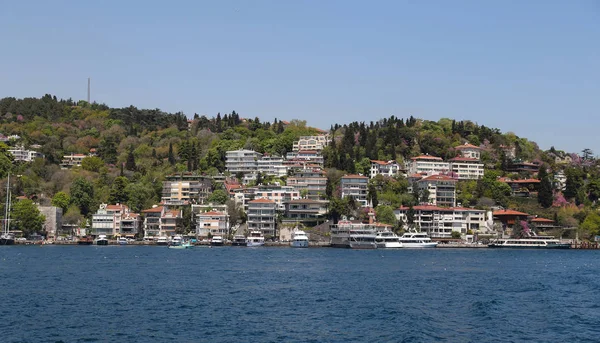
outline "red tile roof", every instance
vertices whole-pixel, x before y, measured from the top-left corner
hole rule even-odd
[[[368,179],[368,177],[360,175],[352,174],[348,175],[346,175],[342,177],[342,179],[346,178],[348,179],[352,178],[353,179],[358,179],[356,178],[363,179]]]
[[[448,176],[444,175],[433,175],[425,177],[423,179],[419,180],[419,182],[424,181],[457,181],[457,180]]]
[[[476,146],[469,143],[465,143],[467,144],[460,145],[454,148],[455,149],[459,150],[466,149],[477,149],[481,150],[481,148]]]
[[[535,218],[531,220],[532,222],[541,223],[554,223],[554,221],[549,219],[538,217],[539,218]]]
[[[528,214],[526,213],[521,212],[513,210],[507,209],[509,210],[501,210],[493,212],[493,216],[528,216]]]
[[[144,213],[154,213],[158,212],[158,213],[162,212],[163,208],[163,206],[158,206],[150,209],[148,209],[141,211]]]
[[[375,163],[381,165],[386,165],[395,163],[396,162],[392,160],[390,161],[374,160],[370,160],[371,163]]]
[[[462,161],[466,162],[471,161],[478,162],[479,160],[475,158],[463,157],[455,157],[449,160],[450,161]]]
[[[258,198],[260,199],[256,199],[249,202],[250,203],[272,203],[274,204],[275,202],[271,200],[262,198]]]

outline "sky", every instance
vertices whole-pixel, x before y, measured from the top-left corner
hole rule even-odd
[[[88,76],[92,78],[92,100],[113,107],[159,108],[168,112],[182,111],[191,118],[196,113],[210,117],[235,110],[243,117],[258,117],[263,121],[299,119],[322,129],[355,121],[373,122],[391,115],[405,118],[411,116],[436,121],[442,118],[468,120],[536,141],[542,149],[554,148],[574,153],[588,147],[600,155],[600,0],[548,1],[537,0],[445,1],[354,1],[350,0],[206,1],[107,0],[103,1],[26,1],[5,1],[0,14],[0,97],[40,97],[47,93],[63,98],[86,99]]]

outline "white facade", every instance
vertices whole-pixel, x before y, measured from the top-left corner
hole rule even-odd
[[[228,232],[229,217],[226,213],[222,212],[212,211],[201,213],[197,213],[196,236],[199,237],[208,237],[209,233],[214,236],[217,235],[226,236]]]
[[[479,162],[479,160],[473,158],[465,157],[457,157],[450,160],[450,168],[452,172],[456,174],[459,180],[476,180],[482,178],[484,174],[484,164]]]
[[[273,201],[265,199],[256,199],[248,203],[247,220],[248,230],[258,230],[262,231],[264,235],[269,235],[273,236],[275,233],[276,209],[277,205]]]
[[[329,135],[319,135],[315,136],[301,136],[298,141],[293,143],[293,151],[295,152],[303,150],[313,150],[320,151],[330,143],[331,139]]]
[[[367,194],[368,182],[369,178],[361,175],[346,175],[341,178],[341,197],[343,198],[351,196],[363,207],[368,206]]]
[[[273,201],[277,205],[277,209],[282,211],[285,210],[285,203],[294,200],[301,199],[300,191],[291,186],[263,186],[255,188],[253,194],[254,198],[259,199],[267,199]],[[249,195],[251,193],[246,193]]]
[[[457,174],[458,179],[463,180],[475,180],[483,177],[484,171],[484,164],[479,162],[479,160],[471,157],[457,157],[445,162],[441,158],[431,156],[423,155],[410,159],[412,160],[406,163],[406,168],[409,175],[419,174],[424,175],[436,175],[453,173]]]
[[[257,160],[257,171],[269,175],[273,175],[277,177],[286,176],[288,171],[288,166],[284,165],[284,158],[279,156],[270,156],[266,155],[261,157],[261,158]]]
[[[428,204],[439,206],[454,207],[456,204],[456,180],[446,176],[440,175],[432,175],[417,181],[418,190],[427,190],[429,194]]]
[[[426,232],[433,238],[451,238],[453,231],[461,233],[461,235],[466,235],[470,229],[474,233],[478,231],[485,231],[486,221],[486,211],[468,208],[445,208],[429,205],[413,206],[414,214],[414,226],[424,232]],[[409,228],[407,214],[410,208],[406,207],[402,207],[394,211],[397,219],[402,221],[405,229]]]
[[[245,150],[226,151],[226,159],[225,166],[228,171],[233,174],[240,172],[245,173],[252,173],[256,172],[258,167],[257,160],[261,158],[263,154],[250,150]]]
[[[478,160],[480,160],[481,156],[481,148],[478,147],[468,143],[461,145],[454,148],[456,150],[460,152],[463,157],[472,158]]]
[[[44,156],[43,154],[32,150],[27,150],[22,146],[12,148],[8,149],[8,152],[12,154],[14,158],[15,161],[19,161],[30,162],[34,160],[36,158],[43,158]]]
[[[68,155],[64,155],[61,163],[61,167],[65,168],[69,168],[74,166],[79,167],[80,167],[83,159],[89,156],[82,154],[72,154]]]
[[[370,178],[373,178],[378,175],[383,175],[391,177],[397,175],[400,171],[400,165],[396,161],[390,160],[392,161],[387,161],[371,160]]]
[[[327,179],[324,172],[320,169],[302,169],[294,172],[294,174],[287,179],[287,185],[296,188],[301,192],[306,189],[306,199],[319,200],[326,197],[326,189]]]

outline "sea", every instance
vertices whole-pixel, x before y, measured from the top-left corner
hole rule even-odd
[[[300,249],[261,247],[220,247],[177,250],[154,246],[5,246],[0,248],[0,342],[527,342],[600,342],[600,251],[578,250],[410,249],[361,251],[329,248]]]

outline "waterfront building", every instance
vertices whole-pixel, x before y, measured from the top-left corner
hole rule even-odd
[[[62,208],[57,207],[53,206],[43,206],[37,205],[39,211],[45,218],[44,226],[44,230],[46,233],[46,238],[51,241],[55,240],[61,230],[62,226],[62,217],[63,213]]]
[[[196,236],[204,238],[209,236],[209,234],[213,236],[217,235],[221,236],[226,237],[228,233],[229,223],[229,216],[226,212],[212,211],[202,212],[196,215]]]
[[[284,222],[288,222],[316,223],[326,221],[325,217],[327,212],[328,201],[307,199],[297,199],[286,202],[285,207],[285,217]]]
[[[107,204],[101,204],[96,213],[92,215],[92,228],[91,226],[92,235],[99,236],[97,235],[115,236],[121,234],[121,219],[124,214],[129,213],[129,209],[126,205],[120,204],[113,205]]]
[[[150,209],[142,210],[144,217],[144,237],[146,238],[155,239],[159,237],[170,237],[174,236],[178,227],[180,227],[182,216],[182,210],[171,210],[164,206],[154,206]]]
[[[500,224],[503,233],[510,234],[516,223],[519,223],[523,221],[527,221],[529,214],[509,209],[505,209],[507,210],[502,210],[494,211],[492,215],[495,223],[496,222]]]
[[[487,231],[486,224],[486,211],[477,209],[458,207],[451,207],[447,208],[430,205],[419,205],[413,207],[414,215],[414,220],[413,227],[428,234],[431,238],[452,238],[452,232],[458,232],[462,235],[466,235],[470,231],[474,233],[482,231]],[[411,207],[401,207],[394,211],[397,219],[403,223],[403,229],[407,230],[410,228],[408,222],[408,213]]]
[[[416,184],[420,192],[424,192],[426,190],[428,193],[428,203],[432,205],[443,207],[454,207],[456,204],[456,184],[457,180],[444,175],[432,175],[423,178],[416,182]]]
[[[361,175],[346,175],[341,178],[341,197],[344,198],[350,196],[354,198],[362,207],[368,206],[367,193],[368,184],[369,178]]]
[[[255,199],[267,199],[273,201],[277,205],[277,209],[281,211],[285,211],[285,203],[297,199],[301,199],[300,192],[299,190],[291,186],[267,185],[260,185],[262,186],[248,188],[247,195]],[[247,199],[246,204],[251,200]]]
[[[274,236],[275,234],[276,213],[277,205],[274,201],[266,199],[257,199],[249,202],[248,205],[247,218],[248,230],[252,231],[255,230],[260,230],[265,235]]]

